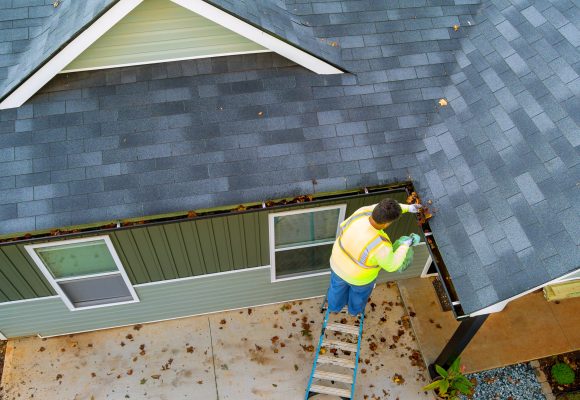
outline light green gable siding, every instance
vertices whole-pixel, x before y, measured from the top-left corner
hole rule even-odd
[[[63,71],[69,71],[165,61],[233,54],[268,51],[263,47],[207,19],[168,0],[145,0],[122,20],[100,38],[76,59],[69,64]]]
[[[58,335],[188,316],[199,314],[261,305],[324,295],[328,286],[329,274],[273,283],[270,282],[270,267],[250,269],[224,274],[206,276],[139,286],[135,288],[140,299],[139,303],[70,312],[59,297],[54,297],[22,302],[0,304],[0,329],[7,338],[35,335],[48,336]],[[419,276],[425,264],[428,254],[425,246],[418,246],[413,263],[404,273],[387,273],[382,271],[379,276],[379,282],[389,281]]]
[[[347,204],[346,216],[363,206],[376,203],[381,199],[388,196],[384,193],[289,206],[277,209],[266,209],[262,211],[225,214],[209,218],[185,220],[179,222],[145,226],[135,226],[129,229],[112,231],[108,233],[132,284],[141,284],[250,268],[270,265],[268,226],[268,214],[275,212],[340,204]],[[0,247],[0,303],[47,296],[54,294],[50,286],[26,252],[23,244],[6,244]],[[414,216],[404,215],[386,230],[393,241],[400,236],[412,232],[421,233]],[[400,202],[405,202],[406,192],[393,192],[388,195]],[[57,238],[42,240],[54,242]],[[92,235],[85,234],[77,237],[88,237]],[[92,236],[103,234],[95,232]]]

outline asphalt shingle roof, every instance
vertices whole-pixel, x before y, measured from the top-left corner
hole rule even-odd
[[[424,199],[432,199],[437,213],[430,223],[466,313],[473,312],[579,268],[580,218],[576,205],[580,203],[580,49],[580,4],[567,0],[542,1],[514,0],[472,1],[424,0],[393,2],[369,0],[345,1],[270,1],[270,5],[297,17],[322,43],[335,41],[347,74],[318,76],[272,53],[187,61],[72,74],[58,76],[22,108],[0,111],[0,233],[9,233],[281,197],[316,192],[368,186],[412,178]],[[436,104],[441,96],[450,102],[445,108]]]

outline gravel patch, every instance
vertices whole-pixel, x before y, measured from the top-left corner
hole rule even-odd
[[[537,379],[534,371],[529,363],[523,363],[500,368],[466,375],[468,379],[474,378],[478,381],[473,398],[475,400],[547,400],[542,392],[540,384]]]

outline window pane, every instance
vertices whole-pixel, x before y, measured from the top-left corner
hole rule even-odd
[[[35,250],[56,279],[60,278],[80,276],[98,273],[117,271],[118,269],[112,257],[106,244],[103,240],[91,242],[74,243],[63,245],[55,245],[54,247],[38,248]]]
[[[318,241],[331,240],[335,239],[340,211],[339,209],[331,209],[333,210],[316,211],[297,214],[274,217],[275,242],[276,248],[282,248],[285,246],[314,243]]]
[[[60,282],[58,283],[73,305],[78,308],[90,306],[129,301],[133,300],[125,282],[120,274],[106,276],[80,279],[76,280]]]
[[[292,275],[324,271],[329,269],[329,261],[333,245],[330,244],[326,245],[309,247],[298,249],[279,251],[275,253],[275,261],[276,277],[279,278]]]

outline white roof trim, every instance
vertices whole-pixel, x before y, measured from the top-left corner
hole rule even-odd
[[[343,73],[343,71],[320,59],[261,30],[202,0],[170,0],[175,3],[196,13],[228,29],[273,51],[318,74],[334,74]]]
[[[63,49],[53,57],[0,103],[0,109],[16,108],[22,105],[64,68],[131,11],[140,4],[143,0],[121,0],[112,7],[73,40]]]

